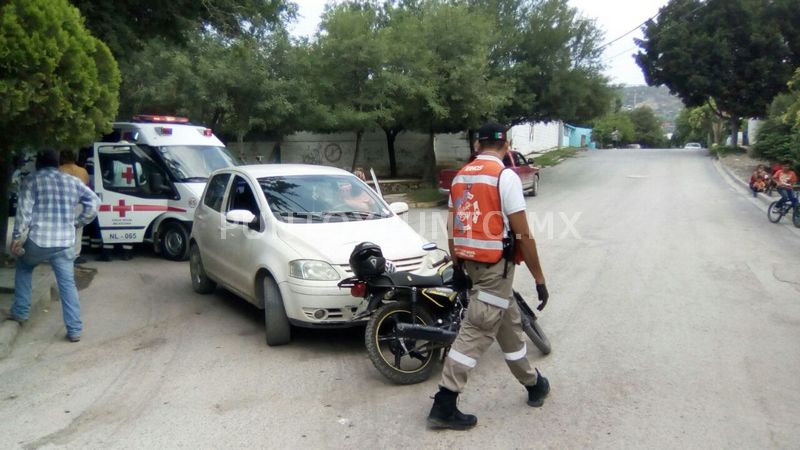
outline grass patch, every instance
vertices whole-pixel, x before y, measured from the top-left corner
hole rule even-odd
[[[548,152],[536,157],[534,156],[536,165],[540,167],[546,167],[553,166],[559,163],[561,159],[573,157],[575,156],[579,149],[570,147],[566,147]]]
[[[445,196],[439,192],[437,188],[428,187],[430,188],[422,188],[412,191],[411,191],[406,194],[412,201],[420,203],[427,202],[435,202],[441,200],[445,198]]]
[[[746,154],[747,152],[746,148],[735,146],[717,146],[710,149],[710,152],[717,155],[717,157],[721,157],[729,155],[738,154]]]

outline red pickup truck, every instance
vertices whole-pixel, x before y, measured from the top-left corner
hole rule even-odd
[[[519,153],[515,151],[509,151],[503,161],[506,167],[510,168],[520,176],[522,183],[523,191],[533,196],[538,195],[540,173],[540,169],[535,165],[532,159],[527,160]],[[451,184],[459,169],[444,169],[439,172],[439,191],[445,194],[449,194]]]

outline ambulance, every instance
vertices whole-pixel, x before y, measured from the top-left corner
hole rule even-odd
[[[143,242],[152,243],[156,251],[166,258],[173,260],[185,260],[188,253],[188,245],[194,212],[210,174],[215,170],[236,165],[236,161],[209,128],[190,124],[187,118],[167,116],[136,115],[131,122],[113,123],[113,132],[92,146],[92,159],[87,163],[94,190],[100,198],[98,221],[103,245],[121,244],[126,247]]]

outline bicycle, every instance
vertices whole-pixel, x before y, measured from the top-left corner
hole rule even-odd
[[[792,206],[789,200],[785,201],[781,207],[778,207],[778,203],[782,200],[776,200],[769,205],[767,213],[769,221],[777,224],[781,219],[791,211],[793,211],[792,217],[792,221],[795,227],[800,228],[800,206]],[[791,188],[794,192],[800,190],[800,186],[796,185]]]

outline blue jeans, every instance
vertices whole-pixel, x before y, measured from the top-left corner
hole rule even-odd
[[[780,208],[787,202],[785,201],[790,201],[793,208],[798,206],[798,200],[794,192],[791,188],[785,188],[781,187],[777,189],[781,197],[776,206]]]
[[[75,255],[73,247],[64,247],[48,248],[40,247],[29,239],[24,245],[25,254],[17,259],[16,267],[14,301],[10,312],[15,317],[22,320],[27,320],[30,312],[32,289],[32,274],[35,267],[42,262],[49,261],[55,275],[62,303],[63,319],[69,336],[80,336],[83,324],[80,318],[80,305],[77,289],[74,278],[74,261]]]

